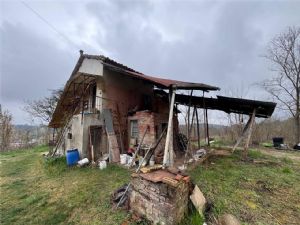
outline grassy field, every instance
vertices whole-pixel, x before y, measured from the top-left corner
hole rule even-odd
[[[117,188],[128,182],[130,174],[127,170],[117,166],[110,166],[105,170],[101,171],[96,168],[66,168],[65,158],[45,161],[41,153],[47,151],[47,147],[39,147],[34,149],[4,153],[0,153],[0,167],[1,175],[0,186],[1,196],[0,200],[1,224],[120,224],[130,216],[127,212],[120,210],[116,211],[111,209],[110,200],[110,194]],[[189,172],[194,182],[198,184],[205,195],[213,204],[212,214],[216,217],[224,212],[234,214],[245,224],[299,224],[300,218],[300,166],[299,161],[293,161],[288,158],[274,158],[263,154],[257,151],[250,151],[251,158],[267,159],[271,162],[267,165],[241,161],[238,152],[230,157],[213,159],[204,166],[200,166]],[[196,224],[197,216],[193,215],[183,224]]]
[[[65,160],[60,160],[45,162],[40,154],[48,149],[44,147],[40,147],[32,150],[27,150],[15,152],[1,153],[1,162],[0,166],[1,174],[1,224],[120,224],[126,217],[128,213],[121,211],[112,211],[110,203],[110,195],[112,191],[121,186],[129,180],[129,175],[128,171],[117,166],[109,166],[107,170],[101,171],[95,168],[67,168],[65,165]]]
[[[250,158],[267,161],[265,164],[258,164],[251,162],[241,162],[239,152],[227,158],[216,158],[211,160],[206,164],[191,171],[190,174],[194,181],[204,193],[204,194],[213,204],[213,216],[217,216],[224,213],[230,213],[234,215],[245,224],[269,225],[282,224],[300,224],[300,161],[291,160],[289,157],[300,153],[287,153],[287,157],[276,158],[262,153],[256,150],[252,150],[249,154]]]

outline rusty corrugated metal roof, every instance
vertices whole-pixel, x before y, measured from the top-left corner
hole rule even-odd
[[[59,100],[51,121],[49,124],[50,127],[61,127],[65,121],[76,109],[76,105],[78,105],[82,96],[75,99],[68,96],[73,96],[72,93],[83,93],[84,92],[83,88],[79,85],[74,85],[76,81],[80,80],[80,74],[78,72],[82,63],[85,58],[90,59],[95,59],[101,61],[105,68],[117,71],[127,76],[134,77],[132,78],[143,80],[156,86],[159,88],[166,89],[173,87],[177,89],[202,90],[204,91],[217,90],[220,88],[200,83],[196,83],[160,78],[146,75],[113,60],[109,58],[102,55],[92,55],[84,54],[81,52],[80,56],[69,79],[66,84],[63,92]],[[92,74],[82,74],[86,77],[90,77],[88,79],[84,78],[85,82],[92,82],[96,77]]]
[[[168,89],[172,86],[178,89],[194,90],[198,90],[211,91],[220,90],[220,88],[215,86],[207,85],[208,84],[190,82],[175,80],[162,78],[146,75],[142,73],[132,69],[107,57],[100,55],[101,56],[83,54],[82,57],[85,58],[93,59],[97,59],[102,61],[104,66],[110,69],[116,70],[119,72],[121,72],[126,75],[149,82],[159,87],[160,88]],[[80,63],[82,63],[83,59],[82,60],[81,58]]]

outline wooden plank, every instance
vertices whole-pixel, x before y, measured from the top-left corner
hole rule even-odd
[[[109,109],[103,109],[102,112],[103,116],[106,129],[107,132],[110,133],[114,133],[113,123],[112,118],[111,110]]]
[[[206,133],[207,137],[207,145],[210,146],[209,135],[209,130],[208,117],[207,108],[205,108],[206,120],[206,131],[207,135]]]
[[[250,116],[243,130],[241,135],[234,146],[232,150],[233,153],[238,146],[244,137],[244,136],[248,130],[249,126],[251,122],[251,118]]]
[[[196,116],[197,130],[197,134],[198,146],[199,150],[201,148],[200,139],[200,130],[199,121],[198,114],[198,110],[195,105],[196,111]]]
[[[175,97],[175,90],[171,89],[170,88],[171,93],[171,97],[169,113],[168,126],[167,131],[166,142],[164,152],[163,165],[166,166],[172,166],[173,162],[173,160],[170,156],[170,150],[171,134],[171,130],[173,126],[172,127],[173,121],[173,113]],[[172,143],[173,145],[173,142]],[[172,150],[173,152],[173,149]]]

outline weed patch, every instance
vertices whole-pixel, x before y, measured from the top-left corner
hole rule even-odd
[[[300,217],[292,212],[300,212],[299,204],[296,196],[300,193],[300,177],[296,175],[296,171],[300,172],[300,166],[292,163],[288,160],[281,160],[281,163],[262,164],[258,164],[251,162],[244,162],[240,160],[240,151],[238,151],[231,156],[224,158],[216,158],[212,159],[211,163],[207,165],[199,166],[189,172],[192,179],[200,188],[206,197],[211,200],[213,204],[212,212],[215,218],[224,213],[230,213],[236,216],[245,224],[278,224],[278,220],[282,224],[298,224],[294,221],[299,221]],[[267,156],[256,150],[251,150],[248,155],[253,159],[264,159],[271,162],[278,162],[276,158]],[[284,217],[280,215],[289,215]]]
[[[67,169],[66,161],[66,157],[64,155],[63,157],[59,157],[51,158],[53,157],[45,158],[41,159],[44,169],[46,174],[50,176],[59,176],[63,174]]]

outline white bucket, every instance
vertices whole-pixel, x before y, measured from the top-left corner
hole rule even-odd
[[[155,163],[154,156],[153,154],[150,159],[149,164],[150,166],[154,166]]]
[[[106,168],[107,166],[107,162],[105,161],[100,161],[99,164],[99,168],[102,170]]]
[[[122,165],[127,164],[127,154],[121,154],[120,157],[120,162]]]
[[[127,164],[131,165],[130,164],[132,163],[133,157],[129,156],[127,156]]]
[[[154,166],[155,162],[154,160],[150,160],[149,163],[150,166]]]
[[[79,161],[78,160],[78,165],[81,166],[83,166],[89,163],[89,162],[88,158],[85,158],[83,159]]]

